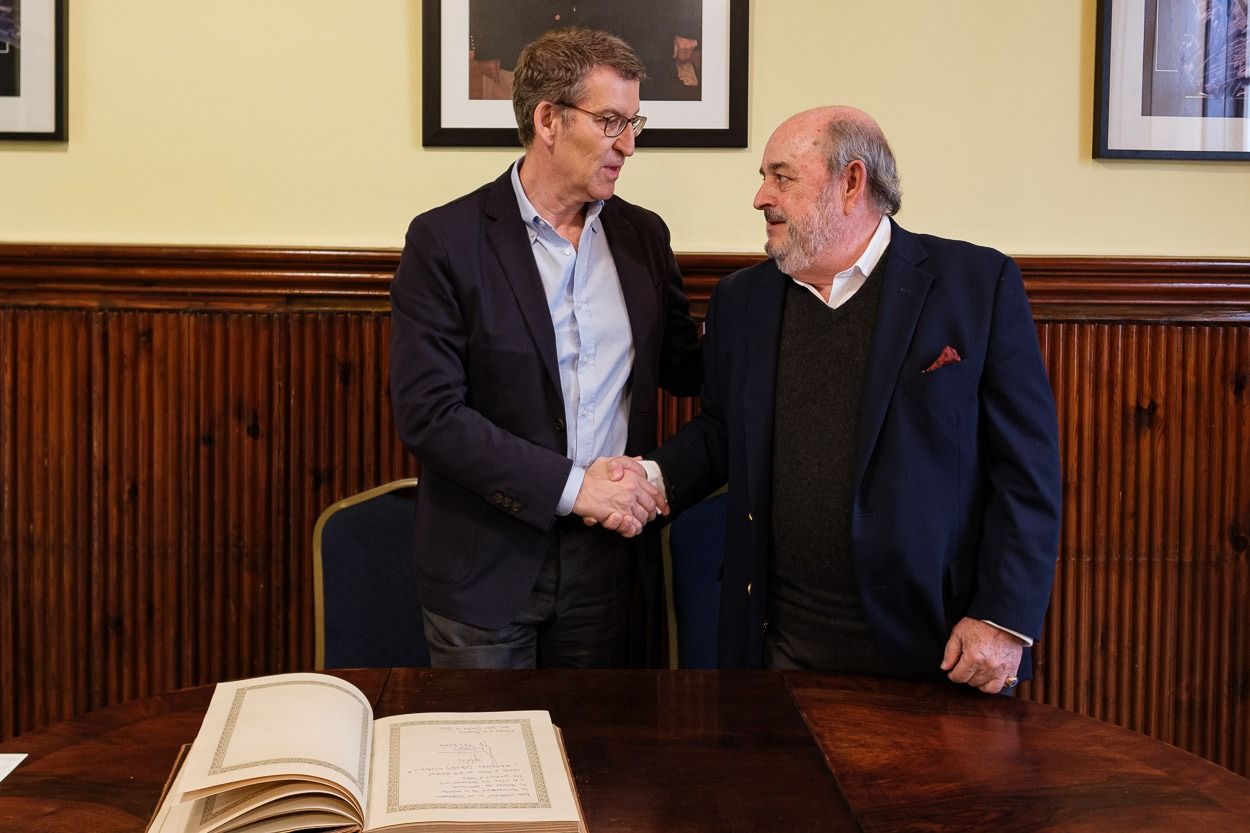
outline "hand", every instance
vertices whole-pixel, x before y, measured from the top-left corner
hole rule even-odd
[[[946,646],[941,668],[953,682],[970,685],[990,694],[999,694],[1008,678],[1017,675],[1024,645],[1017,637],[983,621],[965,617],[954,626]]]
[[[605,528],[619,532],[627,538],[640,533],[644,525],[655,517],[658,512],[667,510],[659,491],[648,482],[644,469],[635,461],[622,458],[597,458],[588,469],[574,504],[573,512],[582,517],[589,526],[601,522]]]
[[[609,479],[613,481],[620,481],[628,471],[648,479],[646,469],[641,465],[642,457],[630,458],[623,456],[608,459]],[[656,491],[656,502],[658,514],[666,516],[670,514],[670,510],[664,490],[661,486]],[[616,530],[622,519],[619,514],[614,513],[603,521],[604,528]],[[585,518],[586,525],[593,525],[598,522],[590,518]]]

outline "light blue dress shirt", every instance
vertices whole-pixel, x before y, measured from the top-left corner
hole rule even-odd
[[[526,195],[519,179],[519,162],[512,166],[511,177],[521,217],[525,223],[555,332],[557,359],[563,397],[568,444],[566,453],[574,464],[556,509],[559,515],[570,514],[588,467],[597,457],[622,455],[626,445],[630,399],[629,383],[634,357],[631,328],[617,270],[599,217],[604,201],[588,202],[581,236],[576,248],[541,217]]]

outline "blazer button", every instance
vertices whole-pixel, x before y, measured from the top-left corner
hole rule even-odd
[[[553,422],[553,426],[556,431],[562,433],[564,432],[566,428],[565,421],[561,418],[556,418]]]
[[[746,590],[747,594],[749,595],[752,593],[753,583],[748,583]]]
[[[753,515],[750,513],[748,513],[748,520],[749,522],[753,522]]]

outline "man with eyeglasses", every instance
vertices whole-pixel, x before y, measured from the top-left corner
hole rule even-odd
[[[607,666],[643,661],[634,589],[648,599],[656,584],[658,547],[654,531],[634,538],[666,506],[645,478],[631,474],[618,482],[608,478],[606,457],[641,454],[656,444],[657,386],[682,396],[698,393],[702,378],[698,339],[664,222],[657,215],[614,196],[616,182],[646,119],[638,113],[644,67],[627,43],[605,32],[569,27],[544,34],[522,51],[514,77],[513,102],[524,155],[496,181],[413,220],[392,286],[391,394],[398,428],[405,446],[422,461],[415,553],[425,632],[435,667]],[[627,540],[593,523],[614,514],[624,519]]]

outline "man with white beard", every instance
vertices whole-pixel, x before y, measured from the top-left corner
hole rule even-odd
[[[828,106],[798,114],[776,129],[765,148],[754,207],[765,215],[768,261],[724,278],[713,295],[707,317],[701,414],[642,464],[654,482],[663,482],[675,513],[729,480],[729,502],[719,630],[720,666],[822,670],[953,681],[994,694],[1031,675],[1029,648],[1041,632],[1057,556],[1061,490],[1055,409],[1020,273],[1013,260],[994,250],[908,231],[892,220],[901,203],[895,159],[878,124],[861,110]],[[620,458],[617,470],[638,465]]]

